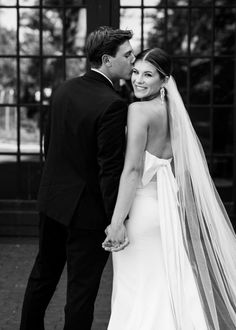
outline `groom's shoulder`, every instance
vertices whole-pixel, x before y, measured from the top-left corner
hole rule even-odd
[[[86,74],[83,75],[68,79],[59,84],[56,90],[59,91],[64,91],[71,92],[75,90],[79,93],[79,90],[84,89],[89,92],[89,91],[94,90],[99,90],[104,89],[106,90],[106,94],[113,94],[116,92],[110,87],[106,86],[106,84],[102,84],[97,82],[96,80],[88,79]]]
[[[80,79],[80,77],[75,77],[77,78],[72,78],[64,81],[57,85],[55,89],[54,87],[53,94],[54,98],[56,96],[62,95],[61,96],[65,94],[66,95],[68,95],[74,90]]]
[[[80,100],[82,103],[86,98],[86,102],[90,101],[95,104],[105,104],[109,105],[110,104],[119,102],[126,103],[126,102],[115,90],[112,86],[109,86],[110,82],[108,84],[104,83],[96,83],[96,81],[91,80],[87,78],[86,73],[85,75],[69,79],[63,82],[58,86],[54,92],[54,98],[58,99],[63,99],[65,100],[69,98],[78,99],[79,94],[83,96]]]
[[[78,76],[80,77],[76,77],[68,79],[64,81],[58,86],[57,90],[69,90],[74,87],[75,87],[79,84],[81,83],[82,79],[82,77]]]

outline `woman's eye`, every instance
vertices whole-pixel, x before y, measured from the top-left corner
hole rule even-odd
[[[137,70],[133,69],[132,72],[133,74],[137,74],[138,73]]]
[[[152,77],[152,75],[147,73],[144,75],[147,77]]]

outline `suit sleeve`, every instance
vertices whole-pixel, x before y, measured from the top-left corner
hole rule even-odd
[[[57,89],[56,89],[52,91],[52,94],[50,98],[49,104],[47,108],[47,110],[44,121],[44,142],[43,146],[44,156],[46,160],[50,141],[51,125],[52,119],[51,119],[53,111],[53,107],[55,107],[54,102],[55,104],[54,99],[57,99],[58,95],[58,94],[55,93]]]
[[[97,142],[97,156],[99,168],[99,181],[105,209],[109,221],[111,220],[117,196],[120,177],[124,164],[125,142],[125,129],[127,117],[127,105],[122,101],[118,101],[110,105],[110,106],[100,119],[98,127]]]
[[[49,106],[48,109],[47,114],[45,119],[44,134],[44,144],[43,148],[44,152],[44,157],[46,158],[48,150],[49,145],[49,141],[51,125],[51,109]]]

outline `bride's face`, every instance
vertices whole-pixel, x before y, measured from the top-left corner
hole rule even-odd
[[[147,61],[139,60],[137,60],[134,65],[134,66],[131,79],[134,91],[134,93],[136,97],[144,100],[148,100],[152,99],[158,95],[163,82],[157,70],[152,64]]]

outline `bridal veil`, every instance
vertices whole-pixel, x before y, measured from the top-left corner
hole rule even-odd
[[[173,153],[175,177],[178,185],[179,217],[183,240],[184,245],[194,273],[197,286],[199,292],[207,323],[209,329],[220,330],[231,330],[236,329],[236,237],[230,221],[209,173],[207,162],[200,142],[194,130],[175,82],[171,75],[165,86],[168,98],[168,109],[170,128],[171,142]],[[170,280],[170,293],[177,281],[181,281],[181,260],[177,260],[178,265],[174,281]],[[179,328],[181,330],[181,316],[184,312],[181,308],[181,302],[179,306],[173,306]],[[182,283],[176,283],[181,287]],[[175,258],[180,258],[177,254]],[[170,277],[174,277],[172,273]]]

